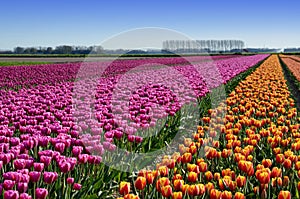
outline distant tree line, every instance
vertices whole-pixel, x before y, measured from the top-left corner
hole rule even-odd
[[[62,45],[54,48],[50,47],[21,47],[19,46],[13,49],[15,50],[11,51],[1,51],[0,53],[5,54],[88,54],[92,53],[97,54],[103,54],[104,52],[104,50],[102,46],[88,46],[90,47],[82,46],[76,46]]]
[[[167,40],[163,42],[163,49],[166,50],[176,52],[229,52],[233,50],[240,50],[244,48],[245,44],[243,41],[239,40]]]
[[[287,53],[300,52],[300,48],[288,48],[284,49],[284,52]]]

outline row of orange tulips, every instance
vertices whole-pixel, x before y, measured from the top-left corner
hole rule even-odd
[[[294,100],[290,98],[290,95],[279,60],[276,55],[272,55],[244,80],[240,82],[233,92],[229,94],[226,103],[222,104],[217,108],[209,110],[208,115],[202,119],[203,123],[191,138],[185,138],[183,143],[179,145],[178,151],[171,156],[165,156],[155,170],[144,170],[140,171],[134,183],[126,182],[121,182],[119,188],[120,199],[144,198],[171,198],[175,199],[188,198],[234,199],[253,198],[270,198],[289,199],[293,197],[299,198],[298,194],[300,174],[300,143],[299,120],[295,106]]]

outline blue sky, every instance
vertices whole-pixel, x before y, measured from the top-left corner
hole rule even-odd
[[[240,39],[245,41],[247,47],[300,47],[300,1],[272,1],[268,0],[236,1],[213,0],[209,1],[193,0],[182,1],[176,0],[126,1],[74,0],[48,0],[42,1],[26,0],[2,0],[0,4],[0,49],[12,49],[16,46],[55,46],[64,44],[73,45],[89,45],[100,44],[106,39],[121,32],[136,28],[149,27],[158,27],[172,29],[183,33],[194,39]]]

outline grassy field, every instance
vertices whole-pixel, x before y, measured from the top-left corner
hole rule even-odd
[[[16,66],[31,65],[46,64],[50,63],[48,62],[10,62],[2,61],[4,62],[0,62],[0,66]]]

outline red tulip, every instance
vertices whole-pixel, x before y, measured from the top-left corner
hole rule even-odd
[[[126,182],[121,182],[119,188],[119,193],[124,196],[125,195],[129,193],[130,191],[130,183]]]
[[[140,190],[143,190],[145,188],[146,184],[146,178],[141,176],[140,176],[136,179],[135,183],[135,187]]]

